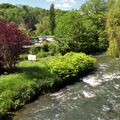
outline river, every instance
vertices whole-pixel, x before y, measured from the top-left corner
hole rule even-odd
[[[120,59],[114,59],[110,58],[105,55],[98,55],[96,56],[97,60],[97,63],[98,69],[94,72],[83,78],[81,78],[83,82],[78,82],[72,85],[70,85],[65,88],[58,91],[59,92],[52,93],[48,95],[40,96],[38,100],[37,100],[32,103],[25,105],[20,111],[16,112],[16,116],[14,116],[13,120],[120,120]]]

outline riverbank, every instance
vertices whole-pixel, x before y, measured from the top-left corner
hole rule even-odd
[[[71,83],[71,82],[75,82],[77,79],[78,76],[76,76],[78,74],[80,76],[87,71],[87,73],[89,69],[93,69],[95,60],[88,56],[82,54],[82,55],[77,54],[77,56],[73,59],[69,60],[77,63],[78,67],[74,73],[76,73],[74,77],[73,73],[72,75],[72,67],[71,72],[67,72],[68,76],[71,76],[72,77],[71,81],[70,79],[65,79],[61,77],[58,80],[59,74],[57,73],[52,73],[51,70],[53,71],[53,68],[50,68],[48,64],[50,62],[53,64],[52,60],[53,61],[57,59],[63,59],[61,56],[50,56],[45,58],[41,58],[40,60],[35,62],[29,61],[22,61],[22,62],[18,64],[17,68],[18,68],[17,72],[12,74],[6,75],[1,75],[0,78],[0,119],[2,119],[8,115],[9,115],[13,112],[10,111],[13,111],[22,107],[24,104],[29,102],[33,100],[37,96],[50,92],[55,91],[55,90],[64,86]],[[63,70],[63,72],[68,71],[69,66],[70,64],[73,68],[74,64],[70,62],[69,63],[68,65],[65,60],[65,59],[62,61],[64,62],[58,63],[65,66],[61,67],[61,73],[62,73],[62,68]],[[82,59],[81,63],[78,59],[78,57],[81,61],[81,57]],[[65,76],[64,77],[66,78],[66,73]],[[53,65],[54,67],[55,65],[55,64]],[[64,75],[65,74],[61,74],[62,75]],[[76,78],[76,79],[72,79],[75,78]]]
[[[95,56],[97,59],[97,64],[96,62],[97,69],[93,72],[82,78],[82,82],[78,82],[74,84],[70,85],[67,85],[66,87],[55,92],[47,95],[43,95],[33,102],[24,106],[22,109],[16,112],[14,117],[13,120],[65,120],[119,120],[120,118],[120,57],[119,59],[115,59],[105,55],[105,54]]]

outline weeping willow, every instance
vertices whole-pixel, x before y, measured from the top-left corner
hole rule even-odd
[[[108,13],[107,18],[106,29],[107,29],[109,44],[108,50],[108,54],[114,57],[120,57],[120,0],[116,0],[115,3]]]

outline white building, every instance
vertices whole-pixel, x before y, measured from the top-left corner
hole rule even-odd
[[[51,42],[54,41],[53,36],[40,36],[38,37],[39,41],[40,42],[47,41]]]

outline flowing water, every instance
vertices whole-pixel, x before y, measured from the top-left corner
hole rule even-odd
[[[15,118],[14,116],[13,120],[120,120],[120,59],[112,59],[104,55],[99,55],[98,57],[97,55],[98,63],[97,61],[98,68],[95,72],[83,78],[82,77],[83,82],[79,82],[69,86],[57,92],[53,93],[49,95],[40,96],[39,99],[34,102],[24,106],[21,110],[17,112]]]

